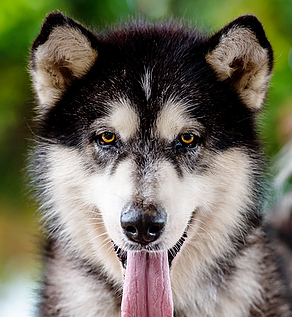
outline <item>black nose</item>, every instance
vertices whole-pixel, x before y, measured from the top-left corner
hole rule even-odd
[[[167,216],[165,211],[161,208],[155,206],[151,204],[146,206],[141,203],[130,203],[122,212],[120,220],[121,221],[121,225],[125,234],[130,240],[138,243],[144,245],[146,245],[158,239],[161,234],[164,230],[166,224],[166,220]]]

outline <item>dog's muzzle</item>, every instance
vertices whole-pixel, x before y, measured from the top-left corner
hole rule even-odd
[[[121,226],[124,234],[132,244],[129,248],[129,250],[138,251],[144,250],[150,252],[162,251],[159,246],[159,244],[154,243],[161,235],[165,229],[167,220],[167,215],[164,209],[158,205],[150,204],[143,204],[143,202],[136,201],[128,204],[122,211],[120,219]],[[167,250],[168,254],[169,267],[171,267],[173,259],[174,259],[184,243],[187,237],[187,233],[189,225],[188,223],[183,233],[174,246]],[[114,249],[124,269],[127,267],[127,250],[121,248],[112,241]]]
[[[127,205],[121,213],[120,222],[123,232],[131,246],[127,251],[121,249],[114,243],[114,248],[118,257],[121,262],[124,269],[124,280],[122,302],[121,306],[122,316],[173,316],[173,306],[170,276],[170,268],[173,260],[183,244],[187,234],[187,227],[177,243],[170,249],[161,249],[159,241],[162,234],[165,229],[167,221],[167,214],[163,208],[154,204],[147,204],[135,201]]]

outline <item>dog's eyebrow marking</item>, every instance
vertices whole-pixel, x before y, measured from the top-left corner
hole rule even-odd
[[[141,81],[141,85],[144,92],[145,92],[146,100],[150,100],[149,99],[151,95],[151,74],[152,74],[150,70],[148,68],[145,72],[144,76],[142,76]]]
[[[156,122],[156,129],[158,136],[164,139],[171,141],[180,133],[184,131],[196,131],[198,132],[203,129],[202,125],[197,121],[188,115],[188,106],[182,102],[176,101],[173,99],[169,99],[164,105],[162,109],[158,115]]]
[[[120,99],[113,101],[109,103],[111,110],[109,115],[107,118],[107,125],[108,125],[118,132],[122,139],[125,141],[129,139],[134,136],[138,129],[139,125],[139,117],[136,112],[134,108],[129,100],[124,98],[120,98]]]

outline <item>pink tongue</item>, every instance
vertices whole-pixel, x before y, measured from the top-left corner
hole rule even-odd
[[[122,317],[173,317],[173,308],[171,288],[169,274],[168,256],[166,251],[154,253],[144,252],[137,252],[127,251],[127,266],[124,284],[123,296],[121,309],[122,311]]]

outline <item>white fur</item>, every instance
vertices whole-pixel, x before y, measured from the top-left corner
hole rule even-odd
[[[78,252],[83,255],[92,262],[100,264],[107,269],[107,274],[120,283],[122,283],[122,273],[120,265],[112,246],[110,237],[107,227],[104,223],[107,214],[110,218],[114,212],[121,210],[125,203],[125,199],[129,199],[131,192],[131,180],[124,174],[124,170],[119,168],[113,178],[106,172],[95,175],[88,174],[85,170],[83,158],[77,151],[57,146],[53,146],[50,150],[50,161],[54,161],[54,165],[50,173],[50,182],[55,185],[51,188],[56,206],[52,213],[57,213],[61,217],[62,231],[57,235],[63,237],[64,242],[72,239],[73,245],[68,245],[73,251],[76,247]],[[54,214],[48,216],[51,218]],[[119,226],[117,223],[115,227]]]
[[[140,121],[138,116],[131,103],[128,98],[123,97],[110,101],[106,102],[104,106],[107,114],[105,116],[94,121],[91,126],[91,129],[95,130],[97,135],[107,131],[117,134],[120,139],[124,142],[127,142],[130,138],[134,136],[139,128]]]
[[[139,118],[137,114],[131,105],[131,103],[128,99],[124,98],[120,98],[119,100],[109,103],[112,109],[110,114],[105,120],[107,121],[108,125],[112,127],[114,131],[118,131],[118,132],[121,137],[123,141],[126,141],[133,137],[137,131],[139,127]]]
[[[51,307],[52,311],[52,316],[60,307],[60,317],[78,317],[82,316],[91,317],[97,317],[96,313],[100,317],[116,317],[120,316],[120,311],[117,305],[112,299],[112,295],[102,282],[97,279],[88,279],[86,275],[80,274],[78,267],[76,267],[72,261],[68,261],[63,255],[62,250],[58,250],[55,254],[54,258],[49,260],[50,262],[54,262],[54,265],[48,266],[50,270],[46,273],[50,276],[50,283],[48,286],[48,292],[51,288],[56,291],[59,300],[57,306]],[[60,286],[60,280],[62,283]]]
[[[180,133],[187,132],[192,132],[199,135],[199,131],[202,130],[202,125],[196,120],[189,118],[186,110],[185,109],[189,106],[181,101],[177,101],[173,96],[166,101],[164,106],[160,112],[156,121],[156,129],[158,137],[171,141]]]
[[[146,70],[144,75],[141,80],[141,84],[142,88],[145,93],[146,100],[148,101],[151,95],[151,78],[152,74],[150,70]]]
[[[234,230],[240,230],[240,215],[238,211],[249,202],[249,193],[244,183],[248,182],[250,164],[246,156],[240,150],[231,150],[215,156],[211,170],[205,175],[189,175],[180,179],[169,162],[161,162],[157,165],[159,172],[152,177],[158,181],[152,183],[151,199],[155,198],[162,204],[166,211],[168,217],[167,226],[160,239],[165,249],[171,248],[181,236],[194,211],[194,219],[188,232],[188,237],[183,247],[183,252],[180,252],[174,260],[171,272],[171,279],[175,305],[183,308],[186,298],[190,296],[189,289],[199,290],[192,295],[198,300],[206,301],[205,292],[200,291],[202,265],[207,262],[212,263],[212,259],[222,253],[228,244],[228,234]],[[136,192],[132,176],[135,169],[134,163],[129,159],[119,165],[114,175],[110,175],[107,170],[94,174],[88,174],[84,165],[84,159],[77,151],[56,146],[51,150],[50,159],[55,164],[50,173],[50,181],[54,184],[53,193],[64,228],[62,233],[63,237],[73,239],[73,247],[93,263],[101,264],[109,276],[117,281],[117,287],[122,286],[122,274],[121,267],[112,247],[110,239],[121,246],[125,246],[125,239],[120,226],[120,215],[123,208],[131,199]]]
[[[175,224],[181,222],[178,218],[183,217],[185,207],[189,213],[196,207],[193,221],[188,232],[188,237],[180,252],[174,260],[171,272],[171,276],[175,306],[183,308],[185,304],[185,299],[190,296],[189,289],[195,290],[193,294],[194,304],[202,298],[202,305],[206,299],[206,295],[210,296],[211,284],[209,291],[207,284],[203,293],[200,287],[201,281],[203,274],[203,268],[207,263],[211,264],[214,258],[224,253],[225,250],[230,248],[230,242],[227,235],[235,230],[240,230],[241,217],[239,210],[248,204],[250,194],[246,188],[245,184],[248,180],[249,161],[245,155],[240,150],[231,150],[226,153],[222,154],[215,158],[213,168],[209,171],[208,175],[189,177],[182,182],[172,179],[172,184],[166,186],[170,183],[165,181],[163,194],[167,196],[170,214],[175,216],[174,223],[168,234],[174,236]],[[195,307],[190,307],[190,311],[196,311]],[[171,189],[174,185],[176,189]],[[178,190],[177,194],[173,193]]]

